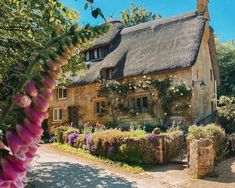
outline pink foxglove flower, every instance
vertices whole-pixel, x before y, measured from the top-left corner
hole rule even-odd
[[[63,57],[61,57],[56,60],[61,66],[62,66],[66,64],[67,64],[68,60]]]
[[[48,68],[53,71],[54,71],[60,68],[60,64],[51,60],[48,60],[47,63]]]
[[[41,88],[40,91],[42,95],[45,99],[49,101],[52,100],[53,95],[52,90],[45,88]]]
[[[28,150],[27,144],[20,139],[20,138],[15,132],[11,131],[7,131],[6,133],[6,137],[7,143],[11,150],[13,154],[14,155],[19,158],[22,159],[26,158],[25,157],[25,154]]]
[[[24,125],[27,126],[27,127],[31,132],[35,134],[35,136],[39,138],[42,134],[44,130],[40,127],[40,125],[33,122],[28,119],[24,119]]]
[[[26,171],[19,168],[18,166],[7,159],[6,158],[2,158],[1,157],[0,162],[2,168],[3,176],[12,180],[15,181],[19,180],[21,178],[26,175]]]
[[[42,97],[43,96],[37,95],[39,96],[33,97],[33,104],[36,110],[40,112],[46,112],[49,107],[49,104],[47,100]]]
[[[42,85],[46,88],[50,89],[51,90],[55,89],[56,85],[56,81],[52,79],[48,76],[45,76],[41,81]]]
[[[44,115],[43,113],[38,111],[31,107],[29,107],[25,109],[25,113],[26,113],[28,119],[35,123],[35,124],[40,125],[44,119]]]
[[[1,174],[0,177],[0,188],[10,188],[10,186],[13,181],[8,178],[6,178],[2,176],[3,172],[1,170],[0,173]]]
[[[14,99],[15,104],[22,108],[25,108],[30,106],[31,105],[31,101],[30,97],[26,96],[28,95],[23,95],[19,94],[15,96]]]
[[[29,96],[33,97],[37,96],[38,92],[36,87],[33,81],[29,81],[26,85],[26,91]]]
[[[23,141],[27,144],[29,144],[33,142],[36,138],[36,137],[27,127],[20,124],[17,124],[16,127],[16,131],[19,136],[21,139]]]

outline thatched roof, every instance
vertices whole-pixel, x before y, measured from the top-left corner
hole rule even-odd
[[[106,56],[102,61],[93,63],[83,76],[74,79],[72,86],[92,83],[98,81],[100,78],[100,70],[115,67],[114,79],[151,73],[185,68],[194,65],[196,61],[200,46],[204,30],[206,20],[203,15],[193,12],[169,18],[151,21],[131,27],[122,29],[122,31],[114,37],[120,37],[120,40],[113,51]]]
[[[121,22],[117,20],[111,19],[107,21],[110,23],[110,28],[109,32],[105,34],[101,37],[95,40],[91,45],[90,49],[95,48],[102,46],[104,46],[108,44],[112,44],[115,40],[114,39],[119,35],[120,35],[121,30],[124,28],[124,24]]]

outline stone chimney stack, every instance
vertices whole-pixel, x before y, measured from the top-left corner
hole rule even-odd
[[[208,20],[210,20],[210,17],[208,7],[209,0],[197,0],[197,12],[201,14],[205,14],[204,15]]]

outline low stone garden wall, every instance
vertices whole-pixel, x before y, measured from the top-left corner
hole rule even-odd
[[[80,135],[75,139],[71,143],[71,140],[67,140],[73,147],[80,148],[88,151],[92,154],[100,157],[104,157],[116,161],[120,161],[129,163],[150,164],[163,164],[176,156],[180,150],[183,133],[180,131],[175,131],[158,135],[151,134],[147,134],[143,131],[134,131],[124,132],[117,130],[104,130],[106,131],[101,131],[91,134],[91,133]],[[64,140],[68,134],[68,131],[63,131],[64,135],[60,135],[60,142],[62,143],[67,142]]]

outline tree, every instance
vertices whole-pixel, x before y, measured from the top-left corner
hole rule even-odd
[[[72,22],[75,22],[79,20],[79,14],[78,12],[66,7],[61,3],[56,0],[36,0],[32,1],[28,0],[0,0],[0,10],[1,14],[0,21],[0,54],[1,58],[0,67],[0,78],[4,76],[10,66],[18,61],[28,61],[32,57],[50,41],[51,36],[52,32],[57,33],[63,32],[70,27]]]
[[[235,43],[234,41],[230,41],[227,43],[221,43],[218,39],[216,42],[217,52],[217,56],[218,64],[220,72],[221,82],[220,86],[218,88],[218,95],[221,96],[223,95],[228,96],[235,96],[235,76],[234,78],[235,72]]]
[[[142,23],[153,20],[161,18],[162,17],[158,14],[153,13],[146,10],[144,7],[140,6],[136,6],[133,4],[131,4],[130,7],[132,9],[128,10],[121,11],[121,21],[128,27],[129,27]]]

